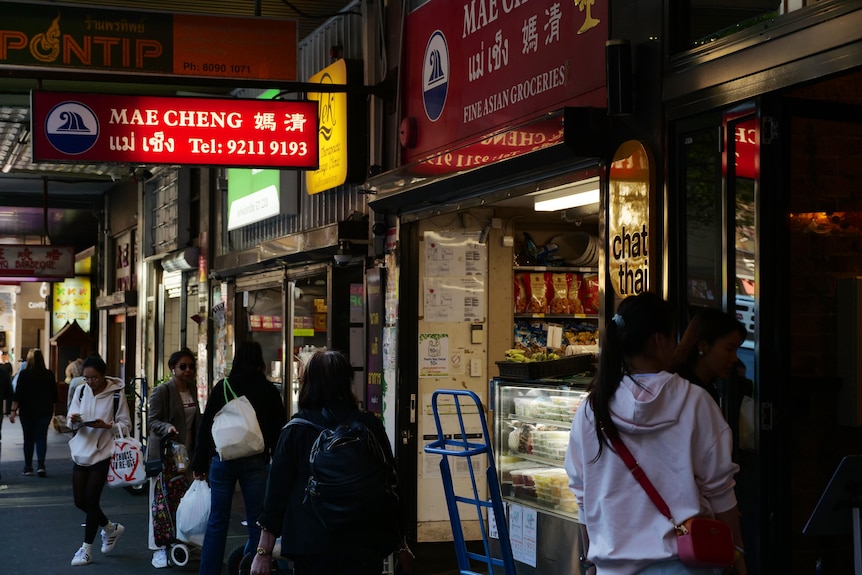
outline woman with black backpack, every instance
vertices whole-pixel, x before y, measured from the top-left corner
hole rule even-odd
[[[399,556],[405,572],[409,571],[412,555],[404,542],[392,449],[382,423],[376,415],[359,410],[352,388],[355,372],[344,355],[336,351],[318,351],[308,359],[301,376],[298,401],[300,410],[283,429],[274,453],[262,514],[259,519],[261,536],[250,571],[252,575],[263,575],[271,573],[272,553],[277,537],[281,537],[281,556],[294,560],[294,575],[379,575],[382,571],[383,559],[400,547]],[[337,456],[326,458],[318,452],[311,456],[313,448],[325,445],[332,450],[344,450]],[[334,475],[341,473],[342,486]],[[351,497],[342,497],[345,490],[351,492]],[[338,460],[351,462],[341,466]]]

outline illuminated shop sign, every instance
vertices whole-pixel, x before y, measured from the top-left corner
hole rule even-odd
[[[33,160],[39,161],[108,162],[150,164],[273,167],[312,169],[318,166],[317,107],[315,102],[301,101],[180,98],[48,92],[37,91],[32,93]]]
[[[297,20],[235,17],[66,6],[57,4],[21,3],[4,2],[0,27],[0,67],[20,67],[111,74],[118,72],[146,75],[296,81]]]
[[[320,93],[308,92],[308,99],[318,101],[320,161],[318,170],[306,172],[306,192],[311,195],[354,181],[361,181],[365,175],[365,145],[367,131],[366,127],[365,99],[343,92],[324,92]],[[363,80],[361,62],[341,59],[309,78],[309,83],[324,85],[338,85],[361,84]]]
[[[281,214],[297,214],[297,187],[295,175],[287,171],[259,169],[228,169],[228,207],[227,230],[231,231],[258,221]]]
[[[470,1],[430,0],[406,16],[404,36],[406,44],[403,116],[409,120],[415,137],[405,152],[408,162],[415,162],[434,152],[454,148],[455,144],[478,139],[504,126],[519,124],[565,106],[606,108],[605,44],[608,38],[608,2],[562,2],[556,0],[506,1]]]
[[[345,184],[347,176],[347,125],[348,121],[347,104],[347,93],[309,93],[308,98],[318,102],[319,115],[320,166],[316,171],[306,173],[306,189],[308,194],[313,194]],[[347,84],[346,61],[339,60],[309,79],[309,83],[326,84]]]
[[[43,281],[51,279],[62,279],[74,276],[75,253],[73,247],[34,245],[9,245],[0,245],[0,279],[11,281]]]
[[[89,333],[91,326],[91,299],[92,295],[90,279],[86,277],[74,277],[53,285],[52,326],[52,333],[56,334],[68,323],[76,321],[82,330]]]
[[[614,156],[609,172],[608,243],[608,277],[617,294],[621,297],[639,294],[649,290],[650,252],[650,205],[651,171],[650,157],[642,144],[636,141],[626,141],[618,148]]]

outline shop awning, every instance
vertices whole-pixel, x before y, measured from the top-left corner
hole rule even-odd
[[[559,184],[574,171],[591,168],[608,161],[612,136],[611,121],[604,109],[584,108],[566,108],[536,120],[490,134],[478,141],[459,147],[437,153],[425,159],[370,178],[366,181],[365,188],[372,197],[368,204],[376,211],[395,213],[406,221],[467,208],[533,192]]]

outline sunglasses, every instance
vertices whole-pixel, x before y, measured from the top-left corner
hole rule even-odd
[[[195,364],[193,363],[181,363],[177,365],[178,369],[182,371],[189,370],[195,370],[196,368]]]

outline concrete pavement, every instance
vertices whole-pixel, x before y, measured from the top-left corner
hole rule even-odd
[[[178,572],[197,572],[197,556],[184,568],[154,569],[150,563],[152,554],[147,545],[148,499],[147,495],[132,495],[122,489],[104,488],[101,505],[109,519],[123,524],[127,529],[110,555],[103,556],[99,550],[101,539],[98,534],[94,546],[94,562],[88,566],[72,567],[69,563],[83,540],[83,513],[74,507],[71,484],[72,466],[67,444],[72,435],[49,430],[46,478],[22,476],[23,464],[23,440],[19,423],[11,424],[5,416],[2,425],[2,447],[0,453],[0,575],[48,574],[53,575],[133,575]],[[244,543],[247,534],[241,523],[243,517],[242,498],[237,496],[232,509],[232,519],[226,547],[228,551]]]

